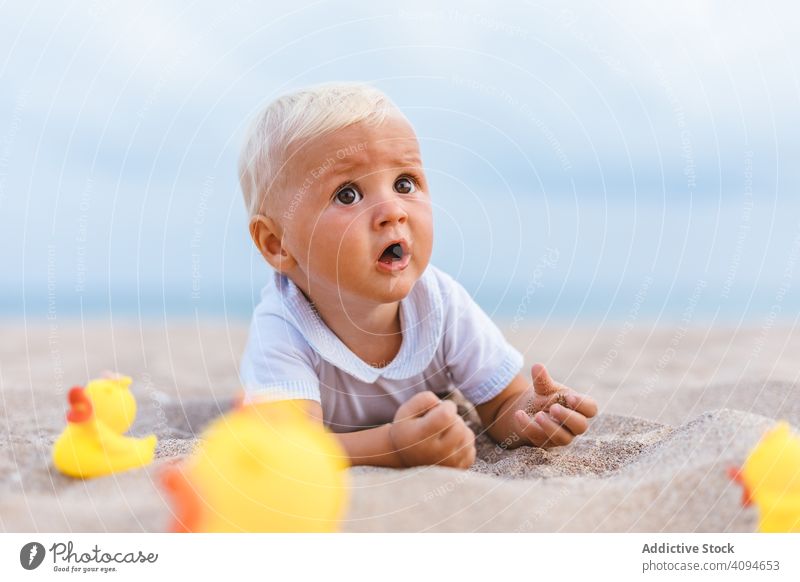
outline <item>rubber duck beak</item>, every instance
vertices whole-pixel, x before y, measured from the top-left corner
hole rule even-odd
[[[198,531],[201,513],[201,503],[198,494],[181,469],[180,463],[174,463],[165,467],[161,473],[161,482],[174,501],[176,511],[173,513],[174,519],[170,528],[172,533],[189,533]]]
[[[748,487],[744,481],[741,468],[732,467],[728,469],[728,474],[729,478],[740,485],[743,489],[743,493],[741,503],[745,508],[752,504],[752,497]]]
[[[91,401],[85,393],[84,387],[76,386],[71,388],[68,394],[68,400],[70,408],[66,416],[67,421],[71,423],[81,423],[90,419],[93,411]]]

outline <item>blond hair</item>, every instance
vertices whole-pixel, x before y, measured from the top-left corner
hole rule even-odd
[[[240,154],[238,167],[240,183],[246,207],[251,217],[263,211],[271,213],[276,192],[282,188],[290,147],[311,138],[333,132],[359,122],[381,124],[389,111],[399,111],[394,103],[378,89],[362,83],[332,83],[308,87],[279,97],[264,108],[251,122]]]

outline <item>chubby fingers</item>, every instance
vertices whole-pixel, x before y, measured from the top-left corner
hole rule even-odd
[[[535,392],[541,395],[548,395],[557,392],[559,388],[543,364],[537,363],[532,366],[531,371],[531,375]]]
[[[523,410],[518,410],[515,414],[514,418],[519,428],[519,432],[534,444],[541,447],[556,446],[563,446],[568,444],[574,439],[574,435],[567,429],[563,427],[550,416],[546,413],[541,411],[535,414],[533,418],[529,417]]]
[[[425,391],[415,395],[399,407],[395,416],[394,420],[398,421],[425,416],[429,411],[437,407],[441,401],[432,391]]]
[[[587,418],[593,417],[597,414],[598,408],[596,401],[589,396],[573,393],[566,396],[566,401],[569,408],[578,412]]]
[[[475,446],[475,435],[464,423],[460,423],[449,428],[439,440],[440,449],[446,459],[452,459],[458,462],[467,461],[466,466],[470,466],[474,462],[476,449]]]
[[[453,401],[449,400],[439,401],[439,404],[427,412],[422,420],[424,433],[429,437],[438,437],[443,435],[459,418],[457,414],[457,406]]]
[[[475,435],[473,432],[459,416],[455,416],[455,421],[438,436],[436,446],[442,456],[441,464],[454,467],[467,468],[473,464],[476,456]]]
[[[438,438],[442,446],[458,448],[472,444],[474,445],[475,437],[474,433],[458,415],[451,424],[438,434]]]
[[[576,436],[585,432],[588,428],[588,421],[584,414],[557,404],[553,404],[549,409],[549,415],[555,422],[559,423]]]
[[[421,420],[423,427],[424,440],[428,442],[437,458],[436,464],[461,468],[467,468],[473,464],[476,455],[474,434],[457,413],[457,407],[453,401],[444,400]]]

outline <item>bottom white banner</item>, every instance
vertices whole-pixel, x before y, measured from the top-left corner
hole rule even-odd
[[[197,534],[0,534],[0,580],[94,579],[114,581],[152,579],[196,574],[206,581],[214,576],[240,576],[265,580],[306,580],[318,577],[327,581],[388,580],[414,582],[436,576],[456,576],[464,580],[492,580],[499,576],[513,576],[515,580],[535,580],[551,574],[569,580],[579,576],[613,576],[615,580],[763,580],[767,581],[800,580],[800,534],[356,534]]]

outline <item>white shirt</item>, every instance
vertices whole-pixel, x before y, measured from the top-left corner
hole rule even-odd
[[[457,388],[474,404],[486,403],[504,390],[523,366],[523,356],[507,342],[498,328],[473,300],[462,286],[447,274],[430,265],[400,303],[401,347],[394,359],[384,367],[373,367],[356,356],[326,325],[304,295],[290,279],[276,272],[273,281],[262,289],[260,302],[254,312],[247,343],[240,366],[240,375],[247,401],[259,399],[309,399],[321,403],[324,424],[335,432],[348,432],[391,422],[398,407],[417,393],[428,390],[441,394]]]

